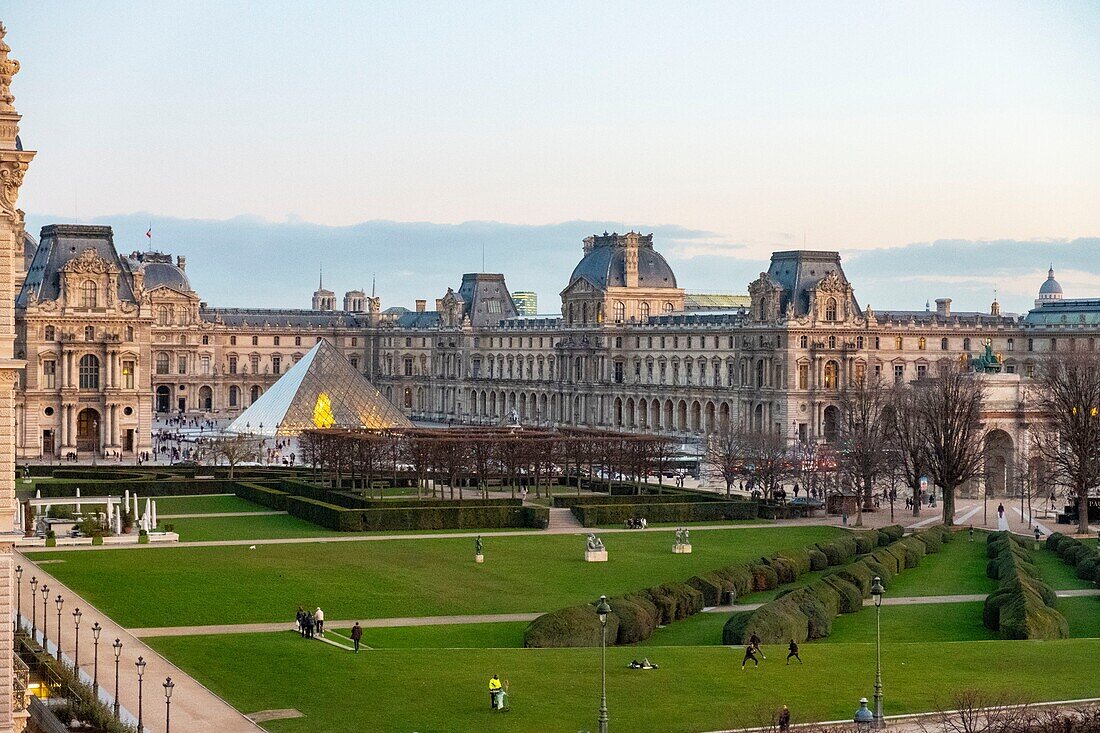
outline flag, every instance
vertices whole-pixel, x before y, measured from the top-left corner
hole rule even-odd
[[[151,240],[151,228],[149,228],[146,233],[147,238],[150,238]]]

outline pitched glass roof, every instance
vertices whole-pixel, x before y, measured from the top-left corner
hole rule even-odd
[[[230,432],[268,436],[293,436],[311,428],[370,428],[411,427],[409,420],[371,385],[350,363],[343,354],[326,340],[321,340],[257,400],[226,428]]]

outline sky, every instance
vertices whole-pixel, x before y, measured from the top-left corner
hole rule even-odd
[[[998,289],[1025,306],[1024,290],[1054,259],[1072,283],[1100,294],[1100,254],[1078,244],[1100,235],[1100,8],[1096,2],[787,2],[783,3],[509,2],[69,2],[6,0],[1,17],[22,70],[13,84],[25,147],[38,150],[19,199],[31,222],[80,221],[123,222],[123,249],[144,247],[135,220],[157,221],[157,244],[187,255],[196,275],[209,251],[232,252],[238,240],[269,232],[254,263],[260,278],[289,283],[322,264],[350,280],[329,287],[362,287],[373,273],[390,303],[441,295],[462,273],[419,276],[418,259],[478,261],[483,244],[501,269],[552,300],[564,286],[588,225],[666,233],[658,242],[689,289],[742,291],[774,249],[838,249],[850,263],[885,263],[863,273],[903,308],[958,288],[975,308]],[[337,260],[294,232],[344,233],[352,260]],[[208,300],[240,306],[232,277],[207,275]],[[544,250],[569,254],[548,271],[527,259]],[[401,236],[363,238],[359,225],[373,222]],[[1010,249],[1014,270],[997,272]],[[891,271],[914,287],[889,283]],[[970,261],[983,272],[952,269]],[[258,288],[269,300],[284,292]]]

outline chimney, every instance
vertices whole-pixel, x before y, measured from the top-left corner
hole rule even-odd
[[[435,301],[435,312],[443,312],[443,299],[438,297]]]
[[[945,318],[949,317],[951,313],[951,306],[952,298],[939,298],[935,300],[937,307],[937,313],[940,317]]]
[[[426,299],[417,299],[415,302],[415,312],[422,313],[426,311]]]
[[[177,256],[177,266],[180,270],[185,271],[186,265],[186,258],[183,256]]]

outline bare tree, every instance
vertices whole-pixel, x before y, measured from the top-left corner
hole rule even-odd
[[[862,511],[872,508],[872,496],[874,484],[885,467],[887,455],[886,450],[890,434],[891,419],[888,394],[878,375],[865,375],[856,379],[841,393],[840,450],[839,454],[841,466],[857,489],[857,511],[856,526],[862,526]]]
[[[955,512],[955,492],[959,486],[980,475],[983,462],[981,415],[985,396],[985,389],[979,377],[957,362],[944,362],[938,376],[919,380],[913,384],[916,410],[910,418],[916,421],[916,429],[924,450],[928,477],[943,491],[943,523],[952,526]]]
[[[1047,358],[1036,376],[1037,397],[1047,408],[1045,429],[1038,433],[1034,443],[1048,468],[1059,482],[1066,486],[1078,507],[1078,533],[1088,533],[1088,491],[1100,483],[1100,353],[1074,351]]]
[[[926,475],[927,459],[926,449],[919,423],[915,418],[917,411],[917,395],[910,385],[897,385],[891,392],[890,403],[886,413],[888,419],[890,451],[889,459],[898,469],[904,482],[910,490],[913,498],[912,512],[914,517],[919,516],[921,502],[923,498],[921,494],[922,478]]]
[[[239,434],[220,436],[211,439],[209,445],[210,453],[216,464],[223,460],[229,465],[229,479],[233,479],[236,466],[248,462],[258,462],[263,454],[262,440],[251,435]]]
[[[708,435],[704,458],[706,465],[710,467],[710,472],[721,479],[725,484],[727,496],[731,495],[733,486],[738,480],[746,476],[751,444],[750,438],[751,434],[741,427],[725,424],[719,431]]]
[[[796,462],[792,457],[785,436],[764,430],[751,430],[746,433],[747,453],[747,471],[756,486],[760,488],[765,497],[774,499],[784,484],[795,474]]]

